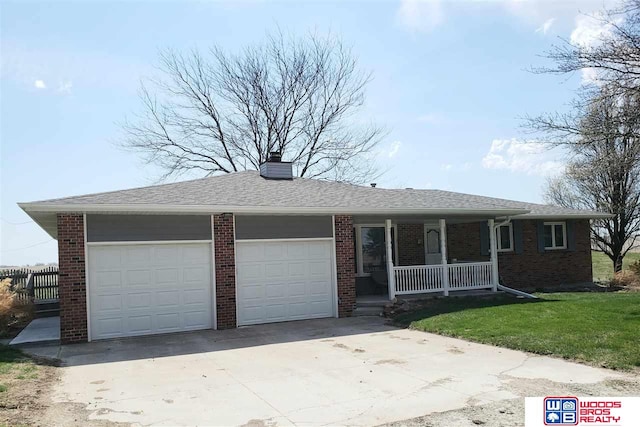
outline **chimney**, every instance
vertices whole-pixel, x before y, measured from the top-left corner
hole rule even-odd
[[[273,151],[266,162],[260,165],[260,175],[265,178],[270,179],[286,179],[290,180],[293,179],[292,166],[292,162],[282,162],[282,157],[280,151]]]

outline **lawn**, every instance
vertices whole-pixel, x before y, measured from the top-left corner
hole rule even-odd
[[[18,350],[4,345],[0,345],[0,426],[30,425],[37,413],[43,406],[40,400],[42,395],[56,378],[55,368],[51,366],[52,362],[43,360],[34,360]]]
[[[416,329],[529,352],[566,358],[608,368],[626,370],[640,367],[640,293],[594,293],[561,293],[539,294],[540,300],[521,299],[505,296],[486,299],[476,298],[451,298],[431,300],[424,308],[397,316],[396,321]]]
[[[594,280],[599,281],[609,281],[613,276],[613,265],[609,257],[601,252],[593,251],[592,254],[593,276]],[[623,263],[623,269],[627,269],[630,264],[640,259],[640,253],[636,252],[626,254]]]

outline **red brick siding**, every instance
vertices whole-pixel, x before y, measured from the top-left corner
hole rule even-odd
[[[236,294],[234,232],[233,214],[217,214],[213,216],[214,228],[216,295],[216,305],[217,329],[226,329],[237,327],[236,314]]]
[[[397,224],[398,238],[398,265],[402,266],[409,265],[425,265],[424,234],[424,224]]]
[[[60,339],[63,344],[86,342],[88,338],[88,331],[86,297],[85,255],[84,236],[84,220],[82,214],[57,214],[57,223],[59,264],[59,281],[58,279],[60,310]]]
[[[339,317],[348,317],[352,315],[353,310],[355,303],[356,291],[355,284],[354,249],[354,230],[352,217],[347,215],[335,215],[335,233],[337,281],[338,297],[338,311]]]
[[[447,224],[447,253],[448,261],[453,263],[453,260],[468,261],[487,261],[491,258],[487,255],[481,255],[480,232],[481,227],[488,227],[487,222],[474,222],[476,223]]]
[[[518,288],[542,288],[567,284],[582,283],[592,281],[592,274],[589,220],[574,220],[576,245],[573,251],[565,250],[538,252],[537,225],[535,220],[522,220],[523,253],[507,252],[498,252],[498,260],[500,276],[505,285]],[[472,260],[488,260],[490,256],[482,256],[480,250],[480,227],[487,227],[486,222],[480,223],[448,225],[448,251],[449,259]]]

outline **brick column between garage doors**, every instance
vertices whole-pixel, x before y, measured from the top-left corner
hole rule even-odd
[[[216,294],[216,306],[217,328],[222,329],[234,328],[237,326],[236,315],[236,283],[234,235],[234,218],[232,214],[215,214],[213,219],[214,225],[214,231]]]
[[[86,342],[88,338],[87,319],[86,292],[84,229],[84,219],[82,214],[57,214],[57,232],[59,260],[59,276],[58,281],[60,309],[60,339],[63,344]]]
[[[351,316],[354,308],[356,296],[354,250],[355,250],[354,237],[353,220],[351,216],[345,215],[335,215],[335,242],[337,278],[338,302],[338,311],[339,317],[347,317]]]

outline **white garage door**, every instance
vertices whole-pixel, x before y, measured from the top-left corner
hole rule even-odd
[[[332,254],[332,240],[297,240],[293,241],[236,242],[237,258],[238,324],[245,325],[335,316],[334,304]]]
[[[211,269],[211,244],[149,244],[90,246],[88,250],[90,318],[91,339],[100,339],[193,330],[210,328],[212,324]]]

